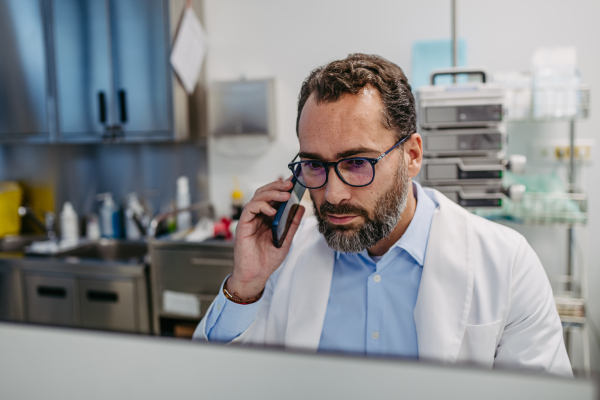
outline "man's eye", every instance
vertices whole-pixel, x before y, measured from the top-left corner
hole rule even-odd
[[[348,160],[348,162],[350,165],[359,166],[363,165],[365,162],[365,160],[359,159],[354,159],[352,160]]]

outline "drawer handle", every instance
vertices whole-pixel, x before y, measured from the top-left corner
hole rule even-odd
[[[212,266],[219,266],[232,267],[233,262],[232,260],[222,259],[215,259],[195,258],[191,258],[191,262],[193,265]]]
[[[114,292],[98,291],[90,290],[88,291],[87,292],[87,298],[89,301],[102,302],[111,302],[115,303],[118,302],[118,294]]]
[[[57,287],[42,286],[38,286],[37,291],[37,292],[40,297],[44,297],[57,298],[63,299],[67,297],[67,292],[65,288]]]

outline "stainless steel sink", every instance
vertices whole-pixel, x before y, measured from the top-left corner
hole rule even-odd
[[[40,241],[47,240],[47,237],[44,235],[10,235],[0,239],[0,252],[19,252],[23,251],[25,247],[30,245],[33,241]]]
[[[88,259],[106,261],[142,262],[148,253],[148,246],[146,242],[140,241],[133,241],[109,239],[101,239],[98,241],[85,243],[77,247],[54,254],[53,257],[75,257],[83,259]]]

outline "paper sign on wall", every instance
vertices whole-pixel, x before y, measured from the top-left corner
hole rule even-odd
[[[178,76],[188,94],[193,94],[207,48],[207,37],[197,16],[191,7],[186,7],[173,47],[170,59],[171,64]]]

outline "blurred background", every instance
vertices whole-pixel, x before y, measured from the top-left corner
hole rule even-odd
[[[501,176],[504,188],[524,184],[522,196],[501,195],[495,207],[469,207],[472,211],[521,231],[537,252],[553,283],[573,366],[579,372],[600,371],[600,294],[594,290],[600,283],[600,248],[594,244],[600,232],[597,137],[600,130],[599,107],[591,94],[600,84],[600,55],[598,48],[600,3],[592,0],[561,1],[465,0],[456,1],[456,55],[452,56],[452,2],[448,0],[396,1],[329,0],[292,2],[253,0],[0,0],[0,237],[0,320],[6,320],[188,338],[232,267],[232,238],[237,214],[259,186],[290,175],[287,166],[299,150],[295,130],[297,99],[301,84],[313,68],[354,53],[378,54],[402,67],[416,93],[429,84],[430,71],[454,65],[487,70],[488,82],[504,90],[501,133],[507,137],[501,156],[526,155],[527,162],[518,175],[510,171]]]

